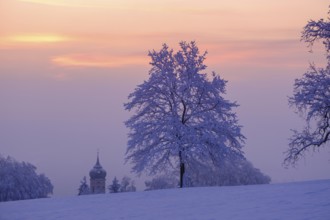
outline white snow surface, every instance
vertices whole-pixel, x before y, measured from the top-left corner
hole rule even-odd
[[[161,190],[142,192],[107,194],[65,197],[6,202],[0,203],[0,219],[3,220],[58,220],[63,219],[96,220],[135,219],[139,220],[154,219],[160,220],[165,219],[211,219],[234,220],[238,219],[269,220],[273,219],[286,220],[286,219],[293,220],[330,220],[330,180],[313,181],[279,184],[240,186],[216,187],[207,187]]]

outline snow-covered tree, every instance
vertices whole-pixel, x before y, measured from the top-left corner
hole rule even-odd
[[[36,174],[36,167],[29,163],[25,162],[17,162],[16,160],[9,156],[6,158],[0,155],[0,201],[8,201],[30,199],[41,198],[45,198],[53,192],[53,186],[48,178],[43,174]]]
[[[294,92],[293,96],[289,98],[289,104],[297,109],[297,112],[301,114],[306,119],[307,125],[301,132],[295,130],[289,144],[289,149],[286,153],[285,164],[295,164],[298,160],[301,157],[310,150],[316,151],[319,147],[329,145],[330,135],[330,58],[329,54],[330,50],[330,21],[325,21],[321,19],[317,21],[310,20],[305,27],[301,38],[311,46],[317,40],[322,40],[328,53],[327,58],[328,63],[326,68],[317,68],[312,64],[309,70],[305,73],[301,79],[295,79]]]
[[[120,186],[119,182],[115,176],[114,178],[111,185],[108,186],[109,192],[112,193],[116,193],[120,192]]]
[[[78,190],[78,192],[79,190],[78,195],[86,195],[90,194],[90,189],[87,183],[86,176],[84,176],[83,180],[82,180]]]
[[[232,109],[238,106],[235,102],[230,102],[224,98],[226,81],[220,78],[216,73],[208,74],[204,72],[206,68],[204,61],[206,57],[206,52],[201,56],[195,42],[181,42],[179,51],[175,53],[164,44],[161,50],[149,52],[152,67],[149,74],[149,79],[137,87],[134,92],[129,95],[129,101],[124,106],[126,110],[135,112],[125,124],[130,129],[128,145],[126,155],[126,161],[131,161],[134,171],[139,174],[146,170],[148,174],[153,175],[168,168],[176,167],[180,174],[180,187],[182,187],[185,170],[197,163],[203,164],[212,161],[216,162],[230,156],[231,151],[240,154],[244,139],[236,115]]]
[[[130,180],[132,179],[126,176],[124,176],[121,181],[120,186],[120,192],[135,192],[136,190],[135,184],[133,180]]]

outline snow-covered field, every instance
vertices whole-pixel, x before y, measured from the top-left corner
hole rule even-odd
[[[194,219],[198,220],[203,219],[220,219],[224,220],[247,219],[255,219],[270,220],[270,219],[289,220],[330,220],[330,180],[315,181],[279,184],[224,187],[191,188],[127,193],[64,197],[8,202],[4,202],[0,203],[0,220],[51,220],[70,219],[89,220],[142,219],[151,219],[155,220],[164,219]]]

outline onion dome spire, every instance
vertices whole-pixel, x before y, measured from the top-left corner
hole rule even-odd
[[[103,168],[100,163],[99,156],[99,150],[97,153],[97,159],[96,163],[89,173],[91,179],[104,179],[106,175],[106,171]]]

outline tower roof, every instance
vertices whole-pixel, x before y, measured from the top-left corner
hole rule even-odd
[[[106,176],[106,172],[102,167],[99,161],[99,151],[97,154],[97,159],[96,163],[92,169],[90,170],[89,174],[91,179],[104,179]]]

